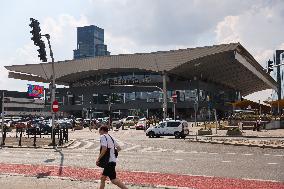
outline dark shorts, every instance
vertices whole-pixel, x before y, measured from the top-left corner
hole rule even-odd
[[[111,162],[107,165],[108,166],[104,168],[102,175],[105,176],[109,177],[110,180],[112,180],[116,179],[116,173],[115,168],[116,164],[115,162]]]

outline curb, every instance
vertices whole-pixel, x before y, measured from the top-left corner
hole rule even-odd
[[[189,140],[189,142],[193,142],[214,144],[219,144],[226,145],[239,146],[254,147],[262,148],[277,149],[284,149],[284,146],[276,146],[264,145],[250,144],[234,143],[227,142],[221,141],[209,141],[201,140],[197,140],[193,139],[195,140]]]
[[[37,149],[55,149],[53,148],[55,147],[46,145],[42,146],[25,146],[9,145],[5,145],[1,147],[6,148],[22,148]],[[66,148],[73,144],[76,141],[72,139],[73,140],[69,140],[68,143],[67,143],[62,146],[56,146],[56,148]]]

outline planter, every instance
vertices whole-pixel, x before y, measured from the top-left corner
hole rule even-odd
[[[226,135],[233,136],[242,136],[242,132],[239,130],[228,130]]]
[[[212,130],[198,130],[198,135],[212,135]]]

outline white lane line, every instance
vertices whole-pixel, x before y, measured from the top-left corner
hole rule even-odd
[[[248,156],[252,156],[254,154],[244,154],[242,155]]]
[[[83,155],[81,154],[77,154],[78,157],[83,157]]]
[[[177,161],[183,161],[183,159],[174,159]]]
[[[208,153],[211,155],[216,155],[220,153],[218,153]]]
[[[152,152],[154,148],[152,147],[147,147],[149,148],[145,148],[139,151],[143,152],[147,152],[151,151]]]
[[[270,182],[274,182],[278,183],[281,181],[271,180],[265,180],[261,179],[249,178],[241,178],[244,180],[255,181],[259,181]]]
[[[193,153],[197,154],[199,152],[195,151],[191,151],[188,153]]]
[[[284,157],[284,155],[273,155],[276,157]]]
[[[30,155],[30,153],[26,153],[26,155]]]
[[[222,163],[229,163],[233,161],[231,161],[222,161]]]
[[[80,147],[81,142],[77,141],[76,141],[69,147],[67,148],[69,149],[73,149],[78,147],[79,145]]]
[[[174,153],[188,153],[183,150],[175,150]]]
[[[136,145],[122,150],[123,151],[128,151],[133,150],[139,147],[141,147],[141,145]]]
[[[268,165],[277,165],[279,163],[268,163]]]
[[[205,154],[209,152],[207,152],[198,152],[201,154]]]
[[[235,155],[237,153],[226,153],[229,155]]]
[[[272,154],[264,154],[264,156],[270,156]]]
[[[91,147],[93,144],[93,142],[86,141],[87,144],[82,147],[82,149],[86,149]]]

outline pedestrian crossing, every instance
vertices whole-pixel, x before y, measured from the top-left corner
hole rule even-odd
[[[117,141],[118,143],[121,147],[123,152],[131,152],[150,153],[156,153],[173,151],[173,149],[168,149],[149,147],[144,147],[141,145],[126,143],[125,143],[121,141]],[[67,149],[72,150],[78,150],[85,151],[83,150],[99,151],[100,149],[100,142],[99,140],[89,139],[79,139],[81,140],[77,140],[67,147]],[[177,153],[179,153],[178,151]]]

